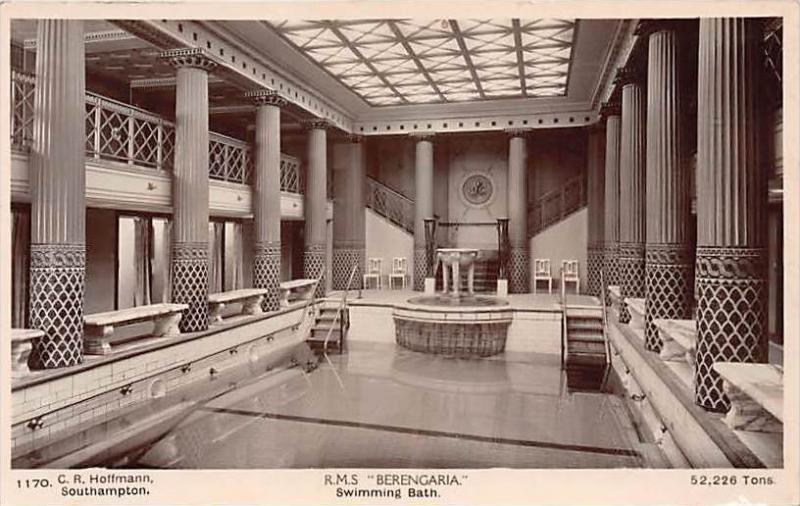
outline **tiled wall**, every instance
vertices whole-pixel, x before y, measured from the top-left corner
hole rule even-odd
[[[287,345],[303,342],[318,310],[301,304],[291,310],[272,316],[250,317],[201,335],[175,339],[175,344],[135,354],[127,353],[103,362],[94,367],[77,367],[76,372],[38,383],[30,381],[12,386],[12,455],[19,455],[83,429],[90,422],[95,423],[117,415],[127,408],[203,378],[209,378],[212,366],[217,372],[283,349]]]

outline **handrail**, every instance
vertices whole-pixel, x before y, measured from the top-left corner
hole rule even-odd
[[[566,368],[566,356],[568,353],[568,338],[567,315],[567,311],[565,287],[565,283],[563,281],[564,271],[563,266],[560,269],[560,303],[562,311],[562,340],[561,345],[562,368]]]
[[[607,334],[607,321],[605,293],[606,288],[604,281],[604,269],[600,269],[599,275],[600,277],[601,295],[600,295],[602,314],[602,333],[605,350],[606,367],[605,368],[604,375],[601,386],[601,390],[604,390],[609,377],[611,366],[611,352],[610,343]]]
[[[373,178],[369,177],[367,179],[368,190],[366,200],[367,207],[411,233],[414,231],[414,201],[402,194],[394,190]]]
[[[376,183],[384,189],[389,192],[404,200],[408,201],[408,202],[413,204],[414,200],[408,197],[402,193],[372,176],[367,175],[366,177],[368,181]]]
[[[334,316],[334,320],[329,328],[323,343],[323,354],[327,357],[327,346],[334,328],[339,320],[340,316],[347,307],[347,296],[351,287],[355,274],[358,268],[358,263],[354,263],[350,273],[349,279],[336,312]],[[343,331],[340,336],[341,341],[340,346],[343,345],[344,336]]]
[[[586,193],[584,175],[579,175],[564,181],[558,188],[548,191],[529,203],[528,210],[528,236],[533,236],[548,227],[562,220],[569,215],[586,205]]]

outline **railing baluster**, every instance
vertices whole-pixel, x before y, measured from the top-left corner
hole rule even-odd
[[[163,166],[163,146],[164,138],[163,125],[159,122],[157,126],[157,134],[156,157],[156,167],[158,171],[162,170]]]
[[[102,130],[101,121],[101,103],[98,99],[98,101],[94,101],[94,121],[93,144],[94,158],[99,158],[100,156],[101,130]]]
[[[128,138],[127,147],[127,163],[131,165],[134,163],[135,155],[135,119],[131,111],[128,112],[129,115],[127,119]]]

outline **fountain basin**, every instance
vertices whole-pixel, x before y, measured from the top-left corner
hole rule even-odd
[[[414,351],[463,358],[487,357],[504,352],[508,329],[513,317],[513,311],[506,301],[490,297],[439,295],[413,298],[403,304],[396,305],[393,312],[397,345]]]

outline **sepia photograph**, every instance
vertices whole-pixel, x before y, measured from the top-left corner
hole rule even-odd
[[[296,504],[453,504],[496,472],[534,471],[540,481],[556,470],[661,471],[628,475],[627,485],[648,488],[646,476],[682,469],[681,486],[744,497],[751,491],[797,500],[797,156],[793,153],[784,185],[784,123],[791,130],[786,149],[797,149],[797,54],[784,55],[786,34],[796,52],[797,4],[789,4],[792,22],[774,8],[722,15],[708,9],[655,16],[621,7],[589,10],[515,6],[449,2],[404,9],[401,2],[320,9],[311,2],[270,8],[256,2],[239,8],[156,4],[124,12],[102,3],[91,9],[3,11],[2,44],[2,345],[4,488],[23,504],[146,504],[188,471],[183,487],[236,487],[238,471],[313,471]],[[242,474],[242,490],[230,491],[230,503],[268,504],[277,499],[244,490],[262,474]],[[573,478],[560,474],[561,487],[581,488]],[[528,474],[508,474],[524,491]],[[266,473],[272,488],[289,475]],[[784,363],[793,383],[784,398]],[[527,503],[543,502],[529,489]],[[685,503],[705,502],[687,493]]]

